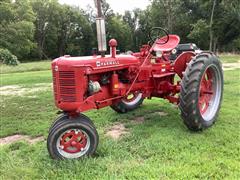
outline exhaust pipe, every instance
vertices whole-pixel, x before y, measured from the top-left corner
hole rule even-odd
[[[102,57],[106,56],[105,55],[106,50],[107,52],[106,41],[106,37],[105,22],[104,18],[102,14],[101,4],[101,0],[95,0],[95,4],[97,8],[97,15],[98,17],[96,19],[97,38],[98,42],[98,51],[100,52]]]

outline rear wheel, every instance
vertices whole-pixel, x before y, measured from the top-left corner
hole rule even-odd
[[[141,92],[137,91],[135,91],[124,98],[120,100],[121,101],[117,103],[112,105],[111,108],[117,112],[120,113],[125,113],[129,111],[133,110],[137,108],[142,104],[143,100],[144,100],[143,95]]]
[[[98,145],[98,134],[95,128],[92,124],[93,123],[87,120],[89,119],[83,116],[78,117],[80,118],[72,119],[65,119],[65,121],[63,121],[57,124],[51,128],[47,141],[47,145],[50,156],[54,159],[77,159],[82,157],[91,155],[95,152]]]
[[[193,59],[189,64],[185,72],[181,83],[180,100],[179,106],[180,108],[182,117],[184,122],[188,128],[195,131],[200,130],[204,128],[210,127],[216,120],[217,115],[219,111],[221,103],[223,90],[223,76],[221,64],[217,58],[217,57],[211,54],[201,54]]]

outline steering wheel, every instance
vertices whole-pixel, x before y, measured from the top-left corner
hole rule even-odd
[[[164,28],[158,27],[154,27],[150,30],[149,34],[149,38],[151,42],[155,42],[157,40],[155,39],[160,39],[160,38],[165,36],[167,37],[165,40],[165,38],[160,41],[162,42],[156,42],[156,44],[160,44],[161,45],[166,44],[169,40],[169,33]]]

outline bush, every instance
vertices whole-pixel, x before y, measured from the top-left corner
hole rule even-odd
[[[2,63],[8,65],[15,66],[19,64],[19,62],[16,56],[12,54],[9,50],[5,49],[0,49],[0,63]]]

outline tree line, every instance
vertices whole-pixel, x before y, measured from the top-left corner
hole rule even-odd
[[[119,45],[118,48],[122,52],[130,50],[134,51],[138,50],[140,45],[149,41],[148,34],[149,30],[153,27],[160,26],[166,28],[171,33],[178,34],[181,38],[181,43],[193,42],[197,44],[200,48],[220,52],[240,52],[240,5],[239,0],[151,0],[149,5],[145,10],[135,9],[132,11],[127,11],[122,15],[113,11],[107,1],[103,0],[102,4],[102,8],[106,21],[107,40],[113,38],[117,39]],[[95,20],[96,12],[94,8],[89,6],[85,11],[79,7],[59,4],[57,0],[0,0],[0,48],[9,50],[13,54],[17,56],[20,61],[30,60],[37,59],[35,60],[54,58],[66,54],[82,56],[91,54],[92,48],[97,47],[96,29]]]

